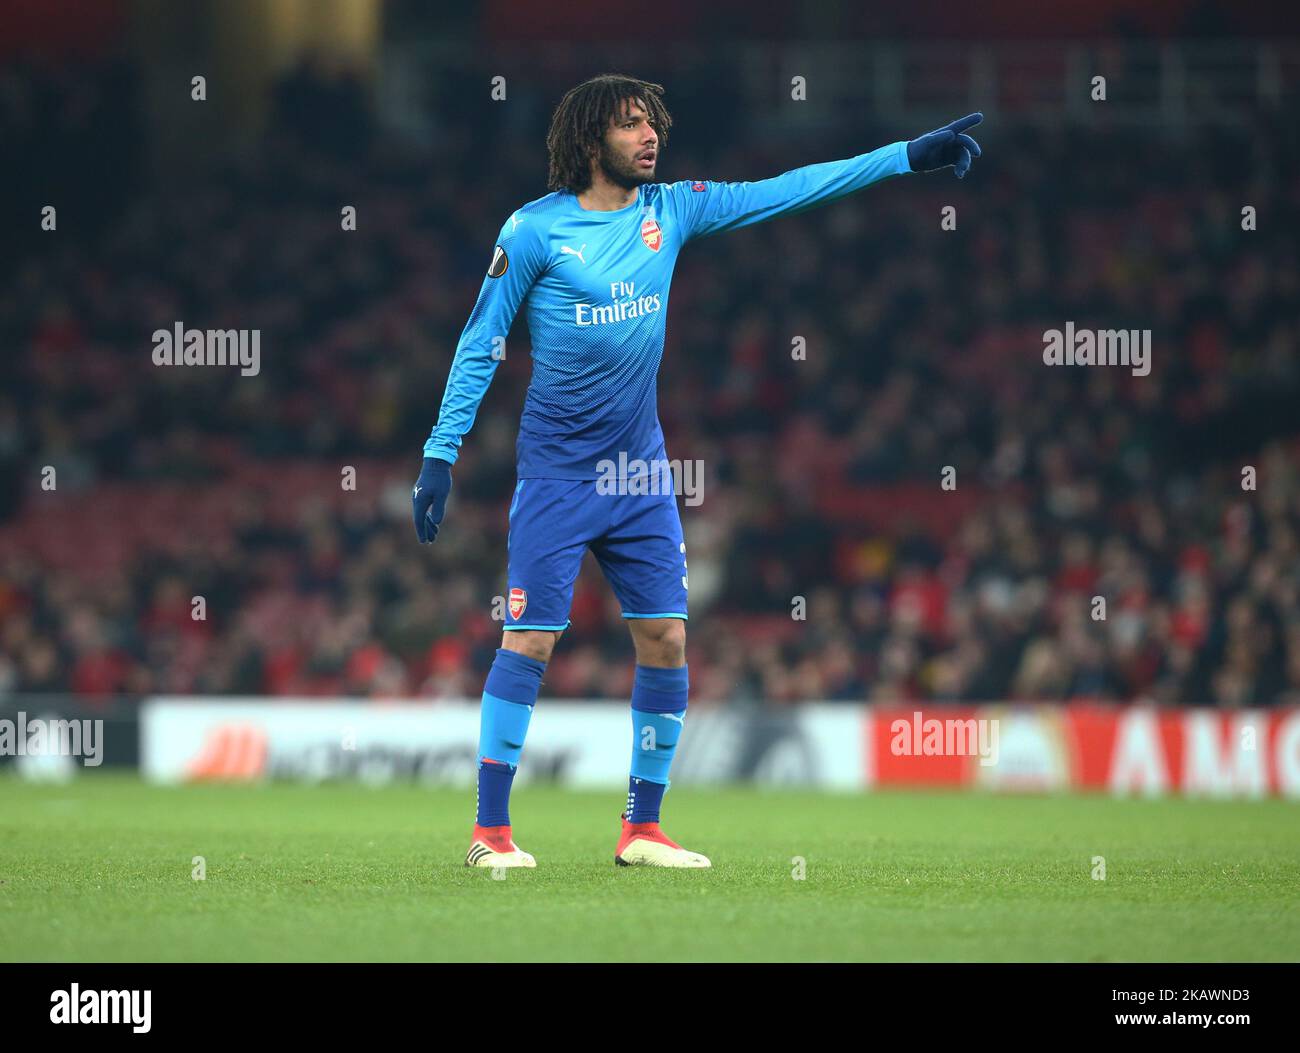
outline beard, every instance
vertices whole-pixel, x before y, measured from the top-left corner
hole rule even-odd
[[[613,151],[606,142],[602,142],[598,162],[601,171],[609,181],[623,189],[630,190],[652,181],[654,177],[654,168],[643,170],[637,168],[634,160],[625,159]]]

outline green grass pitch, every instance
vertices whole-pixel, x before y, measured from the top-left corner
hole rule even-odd
[[[1209,961],[1300,960],[1300,804],[1278,801],[1247,803],[925,792],[826,795],[797,791],[673,789],[665,801],[665,829],[679,841],[712,857],[713,870],[669,871],[613,866],[621,795],[521,785],[511,806],[516,840],[539,859],[535,872],[471,870],[462,865],[472,818],[473,792],[400,787],[298,786],[156,788],[129,777],[94,772],[64,786],[40,786],[0,777],[0,958],[7,960],[297,960]],[[195,855],[206,860],[205,880],[193,879]],[[1105,880],[1093,879],[1095,855],[1105,858]]]

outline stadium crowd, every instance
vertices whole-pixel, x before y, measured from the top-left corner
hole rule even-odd
[[[1293,124],[1288,137],[1209,127],[1184,140],[1111,128],[985,128],[985,162],[962,184],[945,175],[891,181],[829,207],[690,245],[677,266],[658,401],[671,457],[702,465],[702,503],[684,506],[692,618],[687,638],[693,701],[1142,699],[1228,706],[1300,704],[1300,397],[1297,141]],[[446,523],[433,548],[416,544],[408,497],[456,345],[505,215],[545,191],[544,125],[491,129],[495,115],[448,107],[430,142],[412,146],[375,127],[358,83],[300,69],[278,91],[279,114],[255,148],[229,155],[198,180],[135,190],[91,236],[67,229],[27,244],[0,289],[7,376],[0,395],[0,692],[273,694],[281,696],[476,697],[499,638],[515,433],[528,377],[527,330],[522,316],[458,465]],[[661,161],[661,178],[749,179],[882,145],[898,130],[775,142],[703,112],[668,83],[682,135]],[[576,588],[571,623],[547,672],[544,697],[621,697],[631,691],[632,651],[615,601],[590,558]],[[261,371],[154,366],[151,333],[174,325],[261,330]],[[1151,329],[1152,371],[1044,365],[1043,333],[1070,321],[1079,327]],[[38,100],[5,91],[6,126],[25,127]],[[42,134],[81,117],[56,102]],[[357,230],[342,229],[343,207],[356,207]],[[940,226],[945,205],[956,206],[956,230]],[[1255,209],[1257,229],[1242,230],[1242,207]]]

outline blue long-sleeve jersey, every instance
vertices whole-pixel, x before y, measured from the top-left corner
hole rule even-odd
[[[616,211],[586,211],[570,191],[555,192],[523,206],[505,221],[479,296],[459,341],[436,424],[423,453],[453,463],[504,352],[505,340],[520,305],[526,302],[534,365],[517,439],[517,477],[586,480],[623,472],[619,466],[667,460],[656,405],[656,378],[663,352],[669,287],[679,251],[690,240],[815,207],[910,170],[904,141],[849,159],[805,166],[762,181],[737,183],[688,181],[641,186],[635,203]]]

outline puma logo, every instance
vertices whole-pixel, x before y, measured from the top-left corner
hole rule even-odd
[[[583,254],[585,251],[586,245],[584,243],[579,250],[575,250],[568,246],[561,246],[561,253],[578,257],[585,266],[585,259]]]

